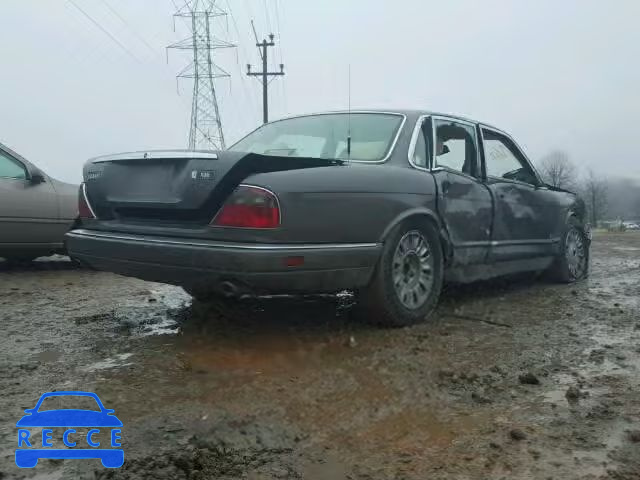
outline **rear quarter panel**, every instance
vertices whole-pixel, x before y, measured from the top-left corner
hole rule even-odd
[[[51,179],[52,184],[57,194],[59,210],[59,218],[64,221],[73,222],[78,214],[78,197],[79,185],[71,184]]]
[[[427,210],[435,212],[435,182],[429,173],[413,169],[382,164],[377,165],[351,164],[346,166],[306,169],[253,175],[242,183],[262,186],[276,193],[280,202],[282,223],[280,228],[269,231],[255,231],[220,228],[214,228],[212,233],[216,238],[234,240],[315,243],[355,243],[380,241],[387,228],[409,211],[416,210]]]

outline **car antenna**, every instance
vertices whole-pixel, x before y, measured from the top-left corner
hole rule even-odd
[[[351,135],[351,63],[348,66],[348,124],[347,147],[347,159],[350,160],[351,152],[351,140],[352,142]]]

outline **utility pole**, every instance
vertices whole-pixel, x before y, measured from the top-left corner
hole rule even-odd
[[[247,75],[254,77],[261,77],[261,81],[263,89],[263,122],[267,124],[269,120],[268,103],[268,85],[270,82],[269,77],[276,76],[281,76],[285,75],[284,70],[284,64],[279,64],[280,70],[279,72],[268,72],[268,47],[275,47],[274,38],[274,34],[269,34],[269,42],[265,39],[261,42],[256,43],[256,46],[260,49],[262,60],[262,72],[252,72],[250,63],[247,66]]]
[[[213,52],[218,49],[235,47],[235,45],[217,38],[213,32],[214,20],[219,17],[224,17],[228,13],[216,4],[217,0],[186,0],[182,8],[174,14],[174,19],[181,16],[189,26],[191,35],[187,38],[166,48],[173,49],[190,50],[194,60],[176,76],[180,78],[193,79],[193,95],[188,148],[192,150],[199,149],[208,149],[219,150],[225,148],[225,143],[221,117],[215,87],[215,79],[229,77],[228,73],[219,66],[215,64]]]

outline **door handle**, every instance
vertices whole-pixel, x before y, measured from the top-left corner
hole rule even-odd
[[[441,186],[443,195],[446,195],[448,192],[451,186],[451,183],[448,181],[446,180],[442,182]]]

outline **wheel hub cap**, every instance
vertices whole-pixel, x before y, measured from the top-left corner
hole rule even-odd
[[[395,292],[402,304],[409,309],[416,309],[423,305],[429,297],[433,284],[433,259],[428,243],[422,233],[418,231],[410,231],[401,238],[396,248],[393,259],[393,282]]]
[[[565,257],[569,271],[573,278],[578,279],[583,276],[586,266],[587,259],[585,246],[583,237],[577,229],[572,228],[567,234],[565,249]]]

